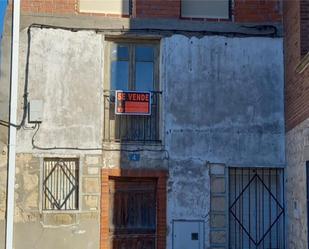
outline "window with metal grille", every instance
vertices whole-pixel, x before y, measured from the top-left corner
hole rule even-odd
[[[79,184],[79,163],[78,159],[74,158],[44,158],[43,171],[43,210],[77,210],[79,206],[78,200]]]
[[[113,141],[120,142],[149,142],[156,143],[160,142],[160,137],[159,133],[160,127],[160,101],[162,92],[159,89],[159,40],[127,40],[129,39],[115,40],[106,38],[106,48],[105,59],[108,63],[105,64],[104,88],[104,141],[109,142]],[[115,115],[115,90],[132,91],[147,91],[151,92],[151,115],[146,116],[120,115]]]

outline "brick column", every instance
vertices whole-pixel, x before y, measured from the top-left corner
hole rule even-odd
[[[108,170],[102,170],[101,173],[101,216],[100,237],[100,249],[108,249],[109,247],[109,201],[108,203],[109,197],[109,187],[108,189],[109,177]]]
[[[228,182],[228,170],[225,165],[221,164],[210,164],[210,226],[210,249],[226,249],[228,245],[228,188],[227,190]]]

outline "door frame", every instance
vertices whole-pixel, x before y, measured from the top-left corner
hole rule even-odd
[[[166,224],[167,190],[167,185],[168,171],[164,170],[157,170],[135,169],[123,169],[117,168],[115,169],[101,169],[101,206],[100,229],[100,249],[111,249],[109,243],[109,181],[111,177],[123,177],[130,178],[128,177],[139,178],[157,178],[157,193],[156,198],[157,204],[156,237],[156,249],[166,249]]]

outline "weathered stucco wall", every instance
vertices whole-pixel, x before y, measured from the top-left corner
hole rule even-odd
[[[11,31],[10,27],[11,23],[11,19],[7,13],[4,24],[4,28],[1,40],[0,63],[0,120],[9,121],[9,106],[10,76],[10,67],[11,45]],[[0,129],[0,150],[7,144],[8,134],[8,128],[5,124],[5,122],[1,122]]]
[[[6,208],[6,201],[7,171],[7,164],[8,150],[7,146],[8,140],[8,128],[7,123],[9,120],[9,100],[10,78],[10,66],[11,44],[11,20],[9,14],[7,14],[4,24],[4,28],[1,41],[0,58],[0,120],[5,121],[3,122],[0,121],[0,248],[4,247],[5,239],[4,241],[5,236],[4,231],[5,227],[4,220],[4,215]]]
[[[163,40],[162,51],[162,85],[164,92],[166,144],[171,156],[179,158],[198,157],[214,162],[251,166],[283,166],[285,161],[284,144],[283,67],[283,56],[282,39],[260,38],[235,38],[207,36],[200,39],[176,35]]]
[[[172,157],[184,159],[191,157],[201,158],[216,162],[257,166],[280,166],[284,164],[283,65],[282,39],[262,38],[235,38],[208,36],[201,39],[175,35],[171,37],[162,39],[161,54],[162,58],[161,69],[161,83],[164,97],[163,114],[165,144]],[[70,147],[101,147],[102,135],[101,136],[103,112],[102,96],[103,42],[102,35],[87,31],[73,32],[61,30],[32,28],[29,62],[28,81],[29,99],[42,99],[44,103],[43,122],[36,137],[36,143],[43,147],[65,146]],[[18,152],[32,152],[31,139],[34,131],[20,131],[19,135]],[[26,62],[25,53],[28,47],[23,43],[23,61],[25,67]],[[23,83],[18,94],[23,95]],[[24,39],[26,39],[26,31],[24,31]],[[21,81],[25,81],[23,75]]]
[[[26,88],[28,101],[43,100],[43,121],[35,139],[35,145],[42,147],[52,147],[56,146],[94,148],[101,147],[102,137],[102,57],[102,37],[94,32],[80,32],[76,33],[61,30],[45,29],[23,29],[20,35],[20,64],[18,116],[19,122],[23,121],[24,94]],[[14,242],[15,248],[99,248],[100,231],[99,220],[100,173],[99,169],[102,165],[102,156],[100,150],[89,151],[55,150],[41,151],[32,149],[32,140],[35,130],[26,117],[24,128],[17,131],[17,147],[16,194]],[[80,207],[78,212],[42,212],[42,162],[44,157],[58,157],[78,157],[80,162]],[[4,214],[1,201],[1,220],[4,225]]]
[[[252,166],[282,166],[284,162],[283,97],[283,76],[282,39],[221,37],[207,36],[199,38],[174,35],[162,39],[160,75],[163,94],[162,122],[164,127],[162,133],[163,145],[150,146],[104,145],[109,150],[80,151],[68,149],[58,150],[37,150],[32,148],[32,138],[36,130],[31,128],[19,130],[17,146],[18,156],[16,215],[15,249],[40,248],[50,248],[57,242],[57,248],[98,248],[99,238],[99,185],[100,181],[99,168],[106,167],[165,169],[169,171],[168,187],[167,226],[167,248],[172,249],[172,222],[176,219],[201,220],[205,221],[205,244],[207,249],[209,242],[210,180],[208,162]],[[23,114],[23,97],[25,83],[28,83],[29,100],[40,99],[44,102],[43,121],[35,137],[35,144],[44,147],[68,147],[97,148],[102,147],[103,107],[103,55],[104,39],[103,35],[90,31],[73,32],[59,29],[47,29],[31,28],[29,47],[27,29],[21,32],[21,61],[19,95],[19,120]],[[41,186],[40,170],[42,158],[51,156],[69,156],[78,157],[83,162],[81,188],[82,209],[72,216],[59,214],[48,215],[41,211],[39,206]],[[129,161],[128,153],[120,149],[147,149],[139,152],[141,156],[140,161]],[[27,237],[31,238],[26,244],[21,242]]]
[[[29,38],[26,29],[22,31],[21,56],[21,69],[19,93],[19,100],[21,100],[24,93],[24,84],[28,83],[29,100],[43,100],[43,121],[35,138],[36,146],[47,147],[93,147],[91,148],[101,147],[102,135],[102,112],[103,108],[102,99],[102,37],[94,32],[71,32],[62,30],[48,29],[31,29]],[[33,135],[33,130],[24,131],[18,132],[17,152],[32,152],[31,139]],[[28,47],[27,39],[30,39],[30,47]],[[28,63],[28,70],[25,69]]]
[[[287,159],[286,176],[286,207],[287,227],[286,231],[287,237],[287,248],[292,249],[304,249],[308,248],[308,237],[307,233],[308,229],[307,222],[307,190],[306,183],[307,185],[306,170],[306,162],[309,161],[309,131],[308,127],[309,123],[309,118],[288,132],[286,136],[286,155]]]
[[[172,248],[173,232],[172,228],[173,220],[186,220],[205,221],[205,226],[204,236],[205,240],[205,247],[208,248],[209,244],[209,229],[210,195],[210,186],[209,167],[205,162],[189,159],[187,160],[171,160],[169,170],[168,190],[167,215],[168,228],[167,241],[167,248]]]
[[[14,248],[18,249],[33,248],[57,248],[61,249],[72,248],[81,248],[86,249],[95,248],[99,248],[99,236],[100,228],[99,219],[100,215],[99,211],[100,179],[100,175],[99,168],[101,164],[101,157],[92,155],[84,156],[79,156],[80,162],[80,193],[79,211],[67,212],[52,211],[48,212],[42,212],[42,176],[41,172],[43,159],[42,155],[18,153],[16,160],[15,210],[14,225]],[[0,208],[0,224],[4,224],[4,213],[1,205]],[[0,245],[0,249],[4,249],[4,245]]]

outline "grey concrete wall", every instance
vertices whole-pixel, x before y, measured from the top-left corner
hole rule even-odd
[[[308,242],[307,207],[307,191],[306,186],[307,182],[306,175],[306,162],[309,161],[309,131],[308,127],[309,123],[309,118],[288,132],[286,136],[286,156],[287,160],[286,175],[286,184],[285,188],[286,192],[286,209],[287,227],[286,231],[287,237],[287,248],[292,249],[304,249],[308,248]]]
[[[172,249],[172,222],[176,219],[201,220],[205,221],[205,248],[209,245],[210,180],[207,162],[252,166],[280,166],[284,164],[283,93],[283,71],[282,38],[245,38],[210,36],[199,38],[173,35],[162,39],[160,75],[163,94],[162,122],[163,126],[162,136],[164,145],[147,146],[145,151],[140,152],[142,160],[134,162],[128,160],[128,152],[117,151],[126,148],[133,149],[146,147],[109,144],[104,146],[115,151],[79,151],[67,149],[59,150],[33,150],[31,141],[36,129],[31,129],[31,124],[26,123],[27,129],[18,130],[17,151],[21,158],[19,169],[25,167],[27,161],[36,162],[35,180],[30,176],[26,180],[21,176],[29,174],[21,170],[17,179],[17,193],[24,197],[17,199],[17,206],[15,242],[16,248],[52,248],[52,239],[57,241],[57,248],[98,248],[99,234],[99,219],[97,213],[89,216],[87,211],[98,206],[98,195],[89,195],[86,189],[81,189],[84,206],[73,218],[80,220],[78,227],[70,222],[71,218],[67,216],[52,216],[48,218],[39,208],[41,183],[38,174],[40,170],[39,158],[54,156],[77,156],[82,159],[94,153],[94,162],[86,160],[82,176],[91,188],[99,185],[99,168],[104,167],[143,168],[163,168],[169,170],[167,219],[168,225],[167,249]],[[35,144],[44,147],[102,147],[103,107],[102,99],[103,76],[103,52],[104,42],[103,35],[90,31],[73,32],[57,29],[47,29],[31,28],[30,52],[29,51],[27,29],[22,30],[21,37],[19,104],[19,119],[23,118],[23,86],[28,82],[29,99],[41,99],[44,103],[43,122],[35,137]],[[28,194],[26,182],[34,180],[34,184],[31,190],[33,195]],[[25,229],[28,224],[41,235],[34,238],[32,229]],[[32,237],[28,244],[21,243],[26,236]],[[90,239],[91,234],[94,244],[83,244]],[[63,234],[69,235],[57,240]],[[55,227],[46,227],[47,223]]]
[[[101,147],[102,135],[102,112],[103,108],[102,87],[102,60],[103,56],[102,45],[102,37],[94,32],[86,31],[74,33],[62,30],[46,29],[31,29],[30,36],[30,49],[28,46],[28,42],[27,29],[23,29],[21,36],[21,69],[19,93],[19,100],[22,100],[24,85],[28,81],[28,101],[39,99],[43,101],[43,121],[35,139],[36,145],[43,147],[90,147],[92,148]],[[31,139],[33,134],[33,130],[21,130],[18,134],[17,152],[32,152],[32,148]],[[19,110],[21,110],[23,104],[21,101]],[[28,48],[31,50],[27,59]],[[25,70],[28,62],[28,72]],[[19,118],[23,117],[20,113]]]
[[[164,90],[164,105],[166,146],[172,156],[178,158],[184,158],[196,157],[213,162],[251,166],[275,166],[284,165],[285,161],[284,142],[284,117],[283,90],[284,86],[283,73],[283,56],[282,39],[260,38],[235,38],[207,36],[200,39],[177,35],[163,40],[162,51],[162,86]]]
[[[284,89],[282,39],[258,38],[235,38],[208,36],[200,38],[175,35],[164,39],[161,44],[161,84],[163,91],[163,119],[165,148],[170,152],[169,171],[170,172],[168,202],[168,228],[170,232],[173,219],[186,219],[201,220],[205,221],[206,249],[210,244],[209,228],[210,206],[210,184],[209,169],[205,166],[206,161],[231,165],[239,165],[252,167],[265,166],[277,167],[285,164],[283,87]],[[171,248],[172,235],[168,234],[168,248]],[[226,237],[219,241],[225,243]]]
[[[173,220],[203,221],[205,225],[204,235],[205,239],[205,248],[209,248],[209,231],[210,209],[210,186],[209,167],[205,162],[197,160],[187,159],[189,160],[171,160],[169,166],[169,174],[170,174],[168,182],[167,221],[168,232],[167,237],[167,248],[172,249],[173,237],[172,230]]]

